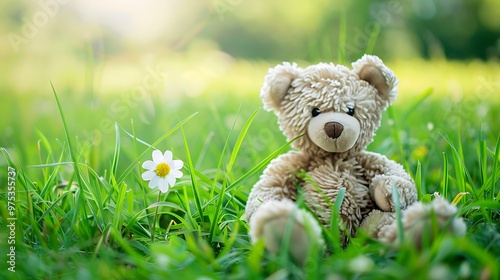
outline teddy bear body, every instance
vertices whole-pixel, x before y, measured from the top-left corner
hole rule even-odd
[[[339,189],[345,186],[346,190],[339,214],[350,235],[354,235],[356,228],[360,226],[363,220],[375,209],[380,209],[370,194],[370,186],[375,187],[373,179],[377,176],[394,171],[402,172],[403,168],[399,165],[383,156],[377,154],[364,151],[354,154],[331,155],[323,157],[318,157],[301,153],[296,151],[292,151],[279,157],[272,162],[254,189],[248,201],[254,202],[247,205],[247,216],[252,214],[251,207],[257,208],[263,201],[288,199],[293,201],[297,200],[297,185],[301,188],[307,205],[324,225],[329,225],[331,217],[331,206],[336,199]],[[412,189],[411,177],[407,176],[395,177],[394,181],[404,181],[409,189],[404,189],[403,193],[410,194],[402,198],[402,205],[408,205],[414,202],[416,198],[416,189]],[[307,177],[312,179],[314,183],[305,181],[297,176],[300,170],[306,171]],[[386,190],[387,198],[391,195],[390,190]],[[390,188],[390,184],[384,187]]]
[[[278,123],[288,141],[296,139],[292,144],[294,150],[280,156],[272,161],[250,193],[245,212],[245,219],[249,221],[252,240],[266,238],[266,248],[272,252],[279,252],[286,224],[291,221],[292,255],[298,260],[302,260],[310,245],[321,239],[321,229],[309,213],[297,207],[295,203],[299,187],[308,206],[324,226],[329,226],[334,202],[340,189],[346,189],[339,215],[343,232],[342,245],[346,244],[348,235],[354,235],[357,228],[361,226],[374,237],[388,240],[394,237],[395,204],[392,199],[393,188],[397,189],[399,196],[399,204],[403,210],[416,202],[417,192],[414,182],[401,165],[380,154],[366,151],[380,125],[382,113],[396,98],[398,81],[393,72],[376,56],[365,55],[352,65],[352,70],[340,65],[322,63],[301,69],[296,64],[284,63],[270,70],[260,93],[265,109],[274,111],[278,118]],[[417,219],[426,211],[412,210],[421,214],[411,216]]]

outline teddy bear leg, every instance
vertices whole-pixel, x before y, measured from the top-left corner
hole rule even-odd
[[[299,208],[290,200],[284,200],[280,201],[269,201],[260,206],[250,221],[250,236],[253,242],[255,242],[260,239],[264,239],[266,249],[275,255],[283,249],[283,245],[288,244],[288,250],[296,262],[302,265],[305,264],[309,249],[313,246],[323,244],[323,239],[321,235],[321,228],[311,214]]]

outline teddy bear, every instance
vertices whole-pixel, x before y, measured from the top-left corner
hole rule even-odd
[[[396,188],[403,217],[405,232],[415,228],[415,222],[429,217],[431,212],[442,216],[440,220],[447,221],[456,215],[456,207],[439,198],[429,206],[417,201],[417,191],[414,181],[401,165],[381,154],[366,151],[366,147],[372,142],[376,131],[380,126],[382,114],[393,102],[397,95],[398,80],[392,70],[385,66],[381,59],[372,55],[365,55],[352,64],[352,69],[331,63],[321,63],[302,68],[295,63],[283,63],[269,70],[260,93],[265,109],[275,111],[280,129],[291,143],[293,150],[272,160],[250,192],[243,218],[249,222],[251,240],[255,242],[262,238],[268,251],[275,253],[280,252],[283,238],[290,238],[289,252],[297,262],[304,263],[310,246],[324,244],[320,223],[328,228],[332,214],[332,205],[342,187],[346,190],[338,213],[342,247],[347,244],[349,236],[354,236],[360,227],[373,237],[386,242],[397,241],[395,218],[396,205],[393,200],[393,188]],[[459,219],[452,221],[452,231],[462,235],[465,231],[465,225]],[[296,203],[300,192],[309,211],[299,208]]]

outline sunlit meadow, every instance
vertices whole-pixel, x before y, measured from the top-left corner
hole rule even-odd
[[[466,237],[456,237],[443,234],[419,250],[409,243],[397,247],[381,244],[360,232],[345,249],[336,249],[326,256],[312,250],[304,267],[296,264],[285,252],[275,255],[267,253],[262,242],[251,244],[247,224],[242,218],[249,191],[271,159],[291,149],[278,128],[275,115],[261,108],[259,93],[267,69],[285,60],[293,60],[304,66],[321,61],[331,61],[348,65],[357,58],[349,42],[349,29],[343,27],[342,18],[334,41],[320,40],[308,42],[308,51],[304,56],[248,58],[231,55],[207,37],[186,38],[172,31],[171,37],[179,36],[189,43],[161,48],[150,39],[168,31],[162,28],[141,32],[145,28],[138,24],[122,35],[154,46],[143,53],[136,51],[118,52],[119,45],[110,38],[95,40],[103,30],[91,25],[84,34],[65,33],[69,38],[82,37],[68,44],[45,44],[57,30],[51,23],[36,36],[20,45],[20,52],[0,51],[11,54],[0,69],[8,81],[1,84],[0,121],[0,183],[0,279],[11,279],[253,279],[498,279],[500,248],[500,186],[500,66],[496,60],[476,60],[450,61],[438,55],[428,60],[405,54],[386,60],[400,80],[398,100],[384,115],[382,125],[369,149],[402,163],[417,185],[420,200],[431,201],[435,192],[456,203],[467,224]],[[171,151],[174,160],[182,161],[182,176],[162,190],[149,184],[152,173],[144,178],[144,173],[152,169],[153,150]],[[211,5],[212,18],[219,26],[237,16],[238,10],[249,9],[248,15],[256,14],[245,1],[228,1],[231,5]],[[362,50],[376,54],[378,33],[374,31]],[[68,7],[77,7],[83,20],[91,21],[92,9],[69,3]],[[50,19],[59,23],[71,13],[61,4],[59,13]],[[187,9],[170,14],[175,20],[189,14]],[[126,45],[130,49],[145,50],[138,44]],[[100,13],[107,14],[114,6],[104,6]],[[117,52],[111,55],[103,51],[103,45]],[[338,244],[326,243],[327,249],[337,248]],[[166,160],[174,169],[181,164]],[[309,15],[319,11],[310,9],[303,12]],[[170,26],[166,18],[162,24]]]

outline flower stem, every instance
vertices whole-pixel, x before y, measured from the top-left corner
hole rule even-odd
[[[153,223],[152,228],[151,236],[152,242],[153,244],[155,241],[155,237],[156,225],[158,213],[159,206],[157,206],[155,210]],[[161,191],[159,191],[158,198],[157,197],[157,202],[159,202],[161,197]]]

